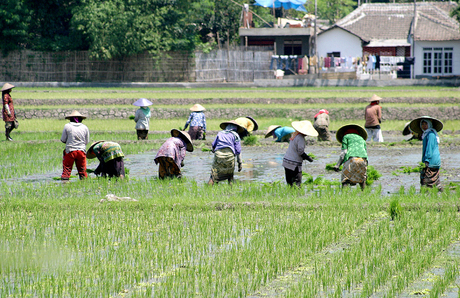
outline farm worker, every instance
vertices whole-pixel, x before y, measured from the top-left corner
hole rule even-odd
[[[295,130],[292,128],[287,126],[285,127],[281,127],[281,125],[270,125],[268,129],[266,135],[265,133],[265,138],[269,138],[271,136],[276,139],[275,142],[289,142],[289,139]]]
[[[442,190],[440,179],[440,173],[441,159],[438,145],[440,140],[437,133],[443,129],[443,124],[440,120],[427,116],[423,116],[410,121],[410,129],[415,132],[421,134],[422,138],[422,161],[425,166],[421,171],[420,176],[420,180],[421,186],[426,186],[431,188],[435,186],[438,190]]]
[[[371,140],[378,142],[383,142],[383,137],[381,129],[380,124],[382,120],[382,109],[379,103],[382,99],[382,98],[374,94],[370,99],[370,103],[365,109],[365,127],[368,137],[366,141],[372,141]]]
[[[15,127],[16,114],[15,113],[13,104],[13,100],[10,94],[12,90],[15,86],[11,84],[7,83],[5,83],[2,88],[2,112],[3,120],[5,123],[5,133],[6,139],[7,141],[11,141],[13,140],[10,135],[11,132]]]
[[[305,136],[310,136],[314,137],[318,136],[318,132],[314,128],[310,121],[304,120],[306,121],[295,121],[291,123],[292,126],[295,130],[290,139],[289,146],[283,158],[283,162],[282,164],[285,169],[285,178],[287,183],[291,186],[295,183],[297,187],[301,188],[302,178],[302,168],[303,160],[306,160],[310,162],[314,162],[312,158],[304,152],[306,144],[305,140]]]
[[[230,185],[234,180],[235,158],[238,165],[238,173],[242,170],[241,141],[239,134],[244,132],[245,129],[236,122],[232,120],[233,121],[222,122],[219,127],[223,130],[218,133],[212,144],[212,150],[214,154],[214,157],[211,170],[211,175],[208,184],[212,185],[227,179]]]
[[[257,131],[258,129],[258,124],[256,121],[256,120],[249,116],[245,117],[242,117],[235,119],[235,122],[244,129],[242,133],[239,133],[239,135],[241,139],[252,134],[253,131]]]
[[[362,127],[355,124],[350,124],[342,126],[337,132],[336,137],[337,141],[342,144],[342,150],[337,163],[334,167],[335,172],[340,172],[339,166],[343,164],[343,168],[341,178],[342,187],[349,185],[354,185],[359,184],[362,190],[365,188],[367,177],[367,170],[368,160],[366,140],[367,138],[367,131]]]
[[[86,165],[86,147],[90,138],[89,128],[81,122],[87,118],[75,110],[64,118],[69,119],[69,123],[65,124],[60,141],[66,144],[65,150],[63,152],[63,171],[61,177],[62,180],[69,180],[74,162],[75,162],[80,179],[87,178]]]
[[[403,130],[402,133],[405,136],[411,134],[412,136],[406,141],[417,140],[422,141],[422,134],[420,133],[415,132],[410,129],[410,122],[407,122],[405,125]]]
[[[136,111],[134,120],[136,124],[135,128],[137,132],[137,139],[140,140],[148,140],[149,125],[151,114],[150,108],[147,107],[153,104],[153,103],[147,99],[145,98],[141,98],[132,104],[135,106],[141,107]]]
[[[190,108],[191,112],[187,121],[186,122],[183,130],[185,131],[188,126],[190,125],[188,132],[192,140],[205,140],[206,132],[206,118],[204,112],[206,110],[201,104],[196,104]]]
[[[315,129],[318,133],[318,141],[332,141],[331,135],[328,128],[329,124],[329,112],[325,109],[321,109],[314,117],[314,125],[313,125]]]
[[[181,169],[184,165],[184,160],[186,151],[193,152],[194,148],[189,133],[175,129],[171,129],[171,137],[165,141],[158,151],[156,155],[154,160],[155,164],[159,164],[159,179],[172,178],[182,178]]]
[[[118,177],[122,179],[125,177],[125,172],[124,163],[123,159],[124,155],[121,148],[119,144],[115,142],[105,141],[98,141],[91,144],[90,148],[88,149],[86,157],[89,159],[97,158],[100,162],[94,173],[97,177],[100,173],[102,177],[110,176],[110,178],[114,177]]]

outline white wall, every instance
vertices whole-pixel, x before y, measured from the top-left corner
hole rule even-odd
[[[427,75],[423,73],[423,48],[426,47],[434,48],[435,47],[441,47],[443,48],[448,47],[453,48],[453,65],[452,74],[447,75],[460,75],[460,41],[437,41],[439,42],[433,41],[416,41],[414,49],[415,64],[414,65],[414,75]]]
[[[318,36],[318,40],[317,49],[319,57],[326,57],[327,53],[336,52],[340,52],[341,57],[346,57],[350,56],[355,57],[362,57],[362,52],[361,39],[354,35],[340,28],[335,28],[328,31],[322,33]]]

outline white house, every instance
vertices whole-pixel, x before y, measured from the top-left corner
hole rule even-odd
[[[365,55],[394,56],[415,57],[414,72],[416,78],[431,77],[444,77],[460,75],[460,27],[458,22],[449,15],[450,11],[458,4],[454,2],[420,2],[416,3],[415,18],[414,16],[414,3],[387,3],[363,4],[344,18],[328,29],[318,34],[318,42],[317,47],[319,56],[361,57]]]

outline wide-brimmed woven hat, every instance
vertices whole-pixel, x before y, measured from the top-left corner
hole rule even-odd
[[[368,100],[371,102],[376,101],[380,101],[383,99],[375,94]]]
[[[196,104],[194,105],[189,109],[193,112],[199,112],[207,110],[203,107],[203,106],[199,104]]]
[[[141,98],[139,99],[135,102],[132,104],[135,106],[143,107],[144,106],[149,106],[153,104],[152,102],[145,98]]]
[[[69,119],[75,117],[79,117],[83,119],[86,119],[86,116],[84,116],[81,114],[76,110],[72,111],[72,113],[66,116],[65,119]]]
[[[424,120],[430,120],[432,123],[434,129],[438,132],[442,130],[443,128],[443,123],[439,120],[435,118],[428,116],[422,116],[411,121],[409,125],[409,127],[412,131],[417,133],[422,134],[423,132],[420,126],[421,121]]]
[[[221,123],[220,126],[221,129],[225,129],[228,124],[233,124],[237,126],[237,133],[239,134],[243,133],[246,129],[238,124],[236,121],[232,120],[230,121],[226,121]]]
[[[171,136],[180,138],[186,142],[186,150],[193,153],[194,149],[190,135],[187,132],[178,130],[179,129],[172,129],[171,132]]]
[[[257,131],[258,129],[258,124],[255,119],[249,116],[246,116],[246,118],[250,119],[254,124],[254,126],[253,131]]]
[[[99,141],[93,142],[87,151],[86,156],[87,159],[92,159],[96,158],[96,155],[93,149],[95,145],[101,143],[101,142],[105,142],[106,141],[103,140]]]
[[[318,132],[316,130],[313,126],[311,122],[307,120],[303,120],[305,121],[295,121],[291,123],[291,125],[294,129],[302,134],[315,137],[318,136]]]
[[[343,138],[345,134],[348,129],[356,129],[358,133],[358,135],[362,137],[365,141],[366,140],[368,136],[367,132],[362,126],[355,124],[348,124],[339,128],[336,133],[336,138],[338,142],[342,143]]]
[[[273,131],[274,131],[278,128],[282,126],[280,125],[273,125],[269,126],[269,127],[265,135],[265,138],[270,138],[268,137],[272,136]]]
[[[1,90],[2,92],[13,88],[15,87],[14,85],[7,83],[5,83],[2,88]]]
[[[402,133],[402,135],[406,136],[407,135],[411,134],[411,131],[409,126],[410,124],[410,122],[407,122],[404,127]]]

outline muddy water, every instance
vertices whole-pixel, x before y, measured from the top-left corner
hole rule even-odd
[[[421,159],[421,147],[383,147],[368,145],[369,164],[374,166],[383,176],[373,186],[382,185],[382,194],[396,193],[402,185],[408,190],[412,185],[419,191],[420,186],[418,173],[405,174],[396,172],[403,166],[416,167]],[[287,148],[287,143],[281,144],[277,143],[270,146],[243,146],[243,172],[235,172],[235,179],[239,181],[267,182],[284,181],[284,169],[282,165],[282,159]],[[317,159],[312,163],[304,162],[303,171],[310,174],[315,178],[321,175],[326,179],[333,181],[339,181],[340,173],[325,170],[326,163],[336,163],[340,149],[339,144],[335,147],[307,146],[306,152],[314,154]],[[186,154],[185,165],[182,169],[183,175],[189,179],[193,179],[199,182],[204,183],[208,181],[214,153],[208,151],[204,152],[197,148],[194,152]],[[130,176],[140,178],[152,178],[157,177],[158,168],[153,162],[156,152],[148,152],[143,154],[127,156],[125,164],[130,170]],[[460,181],[459,172],[456,167],[460,162],[460,148],[454,149],[440,148],[443,162],[442,183],[446,184],[450,181]]]
[[[421,145],[407,147],[387,146],[376,146],[371,143],[368,147],[369,164],[375,167],[383,176],[372,187],[382,185],[382,194],[389,194],[397,192],[402,185],[407,189],[413,186],[416,190],[420,189],[419,177],[418,173],[405,174],[396,172],[403,166],[416,167],[421,159]],[[271,140],[264,139],[261,146],[243,146],[243,169],[241,173],[235,172],[235,179],[244,182],[269,182],[284,181],[284,169],[282,165],[282,159],[288,147],[288,143],[275,143]],[[322,146],[314,145],[306,147],[306,152],[314,154],[317,159],[312,163],[304,162],[303,171],[311,175],[315,178],[321,175],[326,179],[333,181],[339,181],[340,173],[325,170],[326,163],[336,163],[340,149],[340,143],[329,146]],[[187,152],[185,160],[185,165],[182,169],[183,175],[189,179],[193,179],[201,183],[206,183],[209,178],[214,153],[197,148],[193,153]],[[158,166],[153,162],[157,151],[151,151],[140,154],[125,156],[125,167],[129,169],[131,178],[144,179],[158,178]],[[444,185],[451,181],[460,181],[460,172],[458,168],[460,161],[460,146],[441,147],[442,166],[441,179]],[[41,182],[48,182],[62,173],[58,170],[49,173],[32,175],[14,180],[32,183]],[[392,142],[401,141],[403,137],[389,136],[385,141]],[[87,167],[91,169],[96,168],[97,162],[92,161]],[[209,147],[209,145],[196,143],[197,146]],[[72,174],[76,175],[75,168]]]

